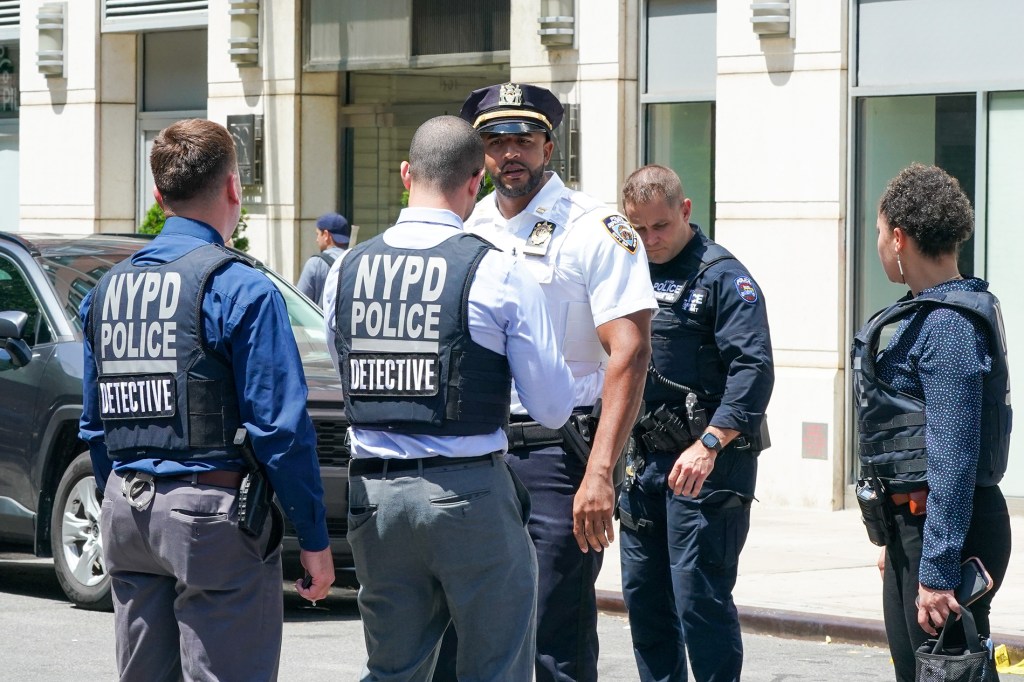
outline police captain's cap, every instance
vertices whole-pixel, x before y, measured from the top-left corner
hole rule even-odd
[[[563,116],[563,107],[554,94],[544,88],[527,84],[505,83],[475,90],[468,96],[459,115],[481,133],[512,134],[540,131],[550,133],[559,126]]]

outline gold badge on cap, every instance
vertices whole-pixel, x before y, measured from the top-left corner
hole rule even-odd
[[[521,88],[518,84],[509,82],[500,87],[498,106],[522,106],[523,97]]]
[[[539,221],[535,225],[528,237],[525,244],[522,249],[525,254],[542,256],[545,255],[550,244],[551,238],[556,226],[552,223],[548,221]]]

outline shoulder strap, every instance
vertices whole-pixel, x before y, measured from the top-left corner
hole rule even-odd
[[[686,282],[681,291],[677,300],[681,300],[689,291],[695,282],[700,279],[704,272],[713,266],[723,261],[730,260],[738,260],[729,251],[712,241],[708,245],[708,247],[702,257],[701,264],[696,273]]]
[[[329,269],[334,264],[337,259],[337,255],[323,252],[317,255],[321,259],[326,263]]]

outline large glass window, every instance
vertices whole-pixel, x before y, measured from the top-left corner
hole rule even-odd
[[[474,89],[509,80],[507,64],[491,67],[475,67],[456,70],[440,69],[417,73],[391,73],[357,72],[349,74],[347,81],[346,105],[342,117],[343,173],[340,211],[359,227],[357,239],[361,241],[380,233],[395,222],[402,207],[405,189],[399,175],[400,163],[408,158],[409,145],[417,127],[430,118],[444,114],[457,115],[466,96]]]
[[[643,107],[642,130],[642,163],[658,163],[671,168],[681,177],[685,193],[693,203],[692,220],[713,237],[715,216],[714,195],[714,144],[715,98],[718,59],[716,38],[717,6],[715,0],[647,0],[645,20],[642,27],[643,50],[641,103]]]
[[[976,119],[976,94],[963,95],[917,96],[865,98],[858,101],[858,146],[856,176],[855,308],[853,325],[858,328],[870,315],[896,300],[906,292],[906,286],[889,283],[881,267],[877,254],[876,218],[878,201],[889,180],[903,168],[914,162],[937,165],[956,177],[973,203],[975,196]],[[974,238],[961,249],[960,271],[967,276],[974,273]]]
[[[888,283],[877,258],[875,225],[878,200],[889,179],[912,161],[941,166],[956,178],[976,206],[976,234],[961,250],[959,267],[962,274],[984,276],[990,283],[991,291],[1000,298],[1010,358],[1011,385],[1024,385],[1024,365],[1012,361],[1024,344],[1024,308],[1015,304],[1020,253],[1024,250],[1024,234],[1019,228],[1019,188],[1024,185],[1024,105],[1023,92],[1000,92],[987,95],[987,140],[978,141],[978,94],[910,96],[866,98],[857,101],[857,134],[855,232],[854,328],[859,328],[868,316],[905,294],[907,286]],[[1002,489],[1008,495],[1024,495],[1024,443],[1015,443]],[[978,177],[985,177],[985,190],[979,194],[975,191]],[[984,173],[977,172],[977,159],[985,159]]]
[[[19,195],[19,123],[20,89],[18,77],[20,64],[19,44],[15,43],[0,43],[0,229],[17,230],[19,225],[20,200]]]
[[[1024,233],[1020,226],[1020,191],[1024,184],[1024,102],[1024,92],[993,93],[989,98],[988,138],[987,142],[986,275],[991,285],[991,291],[1000,299],[1009,349],[1011,386],[1016,387],[1018,400],[1024,381],[1024,324],[1024,306],[1019,305],[1020,256],[1024,251]],[[1018,437],[1011,440],[1010,465],[1001,487],[1007,494],[1024,495],[1024,439]]]
[[[141,40],[142,77],[138,117],[138,170],[136,218],[139,225],[144,221],[146,213],[155,202],[152,191],[154,184],[149,159],[154,139],[163,128],[179,120],[196,117],[205,119],[208,93],[207,56],[208,31],[201,30],[158,32],[143,34]]]
[[[653,104],[647,106],[647,141],[644,162],[661,164],[675,170],[682,181],[686,196],[691,199],[693,206],[691,221],[698,224],[713,237],[714,217],[714,102],[696,102],[692,103],[675,103]]]

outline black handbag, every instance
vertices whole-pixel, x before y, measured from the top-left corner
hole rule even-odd
[[[978,633],[973,615],[968,608],[963,607],[961,618],[957,621],[955,612],[951,612],[937,639],[929,639],[916,650],[916,682],[999,682],[992,654]],[[947,648],[944,643],[947,633],[957,627],[963,627],[967,649]]]

